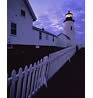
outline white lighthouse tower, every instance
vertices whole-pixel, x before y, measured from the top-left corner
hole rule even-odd
[[[70,40],[70,44],[73,46],[75,46],[76,45],[75,40],[75,35],[74,28],[74,24],[75,20],[71,17],[73,16],[72,13],[71,14],[69,10],[68,13],[65,15],[66,17],[64,21],[64,34],[68,36]]]

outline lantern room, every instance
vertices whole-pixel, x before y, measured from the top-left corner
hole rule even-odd
[[[74,22],[73,18],[71,17],[73,16],[72,13],[71,14],[69,10],[68,13],[65,15],[66,19],[65,18],[64,22],[69,21],[73,21]]]
[[[72,17],[72,12],[71,14],[69,10],[67,14],[66,13],[66,18],[71,17]]]

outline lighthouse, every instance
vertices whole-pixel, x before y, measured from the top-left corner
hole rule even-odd
[[[75,37],[74,24],[75,20],[73,19],[73,15],[69,10],[68,12],[65,16],[64,25],[64,34],[68,36],[70,40],[68,41],[70,41],[70,45],[75,46],[76,45],[75,41]]]

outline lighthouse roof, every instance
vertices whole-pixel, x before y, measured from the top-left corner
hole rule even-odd
[[[66,15],[70,14],[73,15],[69,10],[68,13]]]

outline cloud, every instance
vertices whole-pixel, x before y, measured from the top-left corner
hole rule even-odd
[[[57,24],[58,24],[58,20],[56,19],[50,19],[50,20],[52,24],[50,25],[53,26]]]
[[[49,31],[50,32],[51,30],[51,33],[56,34],[56,35],[62,32],[63,30],[63,17],[62,19],[61,14],[56,14],[59,12],[57,11],[53,11],[55,10],[51,11],[51,15],[49,11],[44,14],[45,15],[38,16],[38,19],[35,23],[34,21],[34,25],[40,28],[44,28],[44,29]]]
[[[35,7],[34,5],[36,13],[34,14],[38,13],[37,15],[38,19],[35,23],[34,21],[34,25],[41,28],[46,28],[44,29],[52,33],[57,35],[58,34],[62,32],[63,32],[63,24],[64,24],[63,22],[65,18],[65,15],[69,9],[73,14],[73,17],[75,21],[74,25],[75,25],[76,38],[77,41],[78,39],[80,43],[80,39],[82,41],[84,39],[85,27],[85,0],[78,0],[80,1],[74,0],[57,0],[59,1],[55,0],[45,0],[44,2],[41,0],[37,0],[38,2],[37,4],[37,1]],[[31,0],[34,2],[35,2],[35,0]],[[82,34],[82,40],[81,38],[80,34],[81,36]]]

